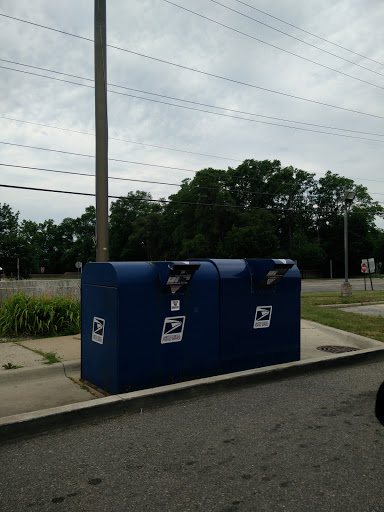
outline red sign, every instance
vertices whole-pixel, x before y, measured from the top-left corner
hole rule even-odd
[[[367,273],[367,269],[368,271],[366,263],[362,263],[361,266],[361,272],[363,273]]]

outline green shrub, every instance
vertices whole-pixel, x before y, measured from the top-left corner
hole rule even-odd
[[[70,297],[60,297],[52,298],[48,296],[44,297],[29,297],[22,293],[18,293],[7,299],[3,304],[0,310],[0,336],[47,335],[60,335],[75,334],[80,332],[80,301],[74,299]]]

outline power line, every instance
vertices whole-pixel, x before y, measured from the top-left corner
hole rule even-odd
[[[384,76],[384,74],[381,73],[359,64],[355,62],[333,53],[290,34],[274,27],[241,12],[227,6],[216,0],[209,0],[212,2],[221,6],[226,9],[238,14],[270,29],[285,35],[286,36],[318,50],[322,52],[332,56],[366,70],[378,75]]]
[[[34,170],[46,172],[58,173],[62,174],[82,176],[88,177],[95,178],[95,174],[84,173],[80,172],[59,170],[55,169],[51,169],[36,167],[18,165],[10,164],[0,163],[0,166],[5,167]],[[108,178],[114,180],[120,180],[125,181],[145,183],[152,184],[156,184],[181,187],[183,185],[181,184],[144,180],[134,179],[121,177],[117,177],[109,175]]]
[[[90,42],[94,43],[94,39],[88,38],[71,33],[51,27],[36,23],[23,19],[4,14],[5,13],[0,13],[0,16],[27,24],[31,25],[48,30],[66,35],[73,37]]]
[[[303,131],[305,131],[340,137],[377,142],[384,142],[381,140],[354,136],[352,135],[340,134],[304,128],[257,120],[258,119],[252,119],[206,110],[172,103],[154,99],[121,92],[108,89],[108,92],[137,99],[143,100],[176,107],[179,108],[205,113],[213,115],[241,120],[260,124],[264,124]],[[0,68],[6,69],[35,76],[51,79],[89,88],[93,88],[94,87],[83,84],[79,84],[79,83],[38,74],[31,72],[9,68],[1,65]],[[367,115],[384,119],[384,117],[368,114]],[[212,106],[212,108],[221,108]],[[352,130],[344,130],[347,131],[354,131]],[[255,115],[254,113],[249,115]],[[378,136],[382,136],[379,133]],[[116,86],[119,87],[125,87],[121,86]]]
[[[108,83],[109,86],[120,88],[154,96],[165,98],[196,105],[204,106],[215,109],[269,119],[298,124],[307,126],[311,126],[340,131],[376,136],[384,136],[384,134],[380,134],[336,127],[292,120],[270,116],[263,115],[245,111],[218,106],[171,96],[163,94],[155,93],[117,84]],[[66,76],[74,77],[79,79],[93,82],[93,80],[85,77],[63,73],[59,71],[44,68],[7,60],[6,62],[21,66],[28,67]],[[0,66],[2,68],[45,78],[50,79],[61,80],[44,75],[37,74],[11,68]],[[145,100],[152,101],[148,98],[145,98],[134,95],[127,95],[127,96]],[[85,85],[80,83],[64,80],[65,83],[69,83],[77,85],[83,86]],[[183,105],[176,105],[172,103],[165,103],[165,104],[183,108]],[[122,95],[123,94],[109,89],[109,92]],[[202,155],[205,156],[213,156],[217,158],[221,158],[226,159],[226,157],[218,157],[214,155]],[[206,111],[202,111],[204,112],[218,115],[218,113]],[[286,126],[286,127],[295,129],[295,127]],[[242,120],[249,120],[241,117]],[[0,62],[5,60],[0,58]],[[82,132],[76,132],[79,133],[90,134]],[[285,126],[279,124],[276,126]],[[326,132],[318,132],[322,134]],[[122,139],[114,139],[117,140],[124,140]]]
[[[219,75],[199,70],[195,68],[189,67],[169,61],[126,49],[121,48],[116,46],[108,45],[110,47],[134,55],[142,57],[176,67],[201,74],[207,76],[220,79],[222,80],[252,88],[295,99],[341,110],[377,118],[384,119],[384,117],[351,109],[306,98],[282,92],[251,84]]]
[[[94,158],[94,155],[91,155],[60,150],[52,149],[20,144],[1,141],[0,140],[0,144],[18,147],[29,149],[32,149],[50,152],[90,158]],[[194,173],[199,172],[195,170],[176,167],[167,166],[142,162],[132,161],[120,159],[109,158],[110,161],[146,166],[159,168],[164,169],[178,170],[186,172],[192,172]],[[374,180],[363,178],[358,177],[356,178],[347,178],[350,179],[358,179],[361,181],[367,181],[379,183],[384,183],[384,181],[378,180]],[[317,174],[327,174],[324,172],[317,172]]]
[[[271,208],[248,206],[213,203],[190,202],[186,201],[177,201],[161,199],[155,199],[119,196],[109,195],[108,198],[113,199],[126,199],[136,201],[142,201],[183,205],[206,206],[210,206],[224,208],[251,210],[278,211],[290,211],[298,213],[301,209],[291,208],[277,208],[269,207]],[[79,192],[49,189],[34,187],[19,186],[13,185],[0,184],[0,187],[15,189],[34,191],[57,193],[94,197],[96,195],[92,193]],[[357,214],[384,215],[383,211],[376,212],[366,211],[354,211],[350,213]],[[316,213],[330,213],[330,211],[313,208]]]
[[[83,80],[94,83],[94,79],[78,76],[80,75],[75,75],[42,67],[28,64],[21,63],[16,61],[0,58],[0,61],[15,65],[27,67],[32,69],[36,69],[42,71],[50,72],[51,73],[58,74],[72,78],[75,78]],[[10,68],[4,68],[7,69],[12,69]]]
[[[162,199],[156,199],[140,198],[108,195],[109,198],[114,199],[126,199],[140,201],[144,201],[162,203],[168,203],[182,205],[187,205],[210,206],[230,208],[236,209],[269,210],[278,210],[295,211],[294,209],[282,208],[274,208],[252,207],[246,206],[215,203],[187,202],[189,201],[177,201]],[[0,184],[0,188],[1,187],[16,189],[46,192],[60,193],[73,195],[90,196],[94,198],[95,194],[89,193],[70,191],[58,190],[33,187]]]
[[[235,0],[235,1],[263,14],[269,17],[277,20],[287,25],[297,29],[304,33],[308,34],[337,47],[363,58],[380,65],[384,67],[384,64],[378,61],[356,52],[338,44],[324,38],[290,23],[285,21],[282,19],[272,15],[245,2],[241,0]]]
[[[29,149],[32,149],[44,151],[70,155],[90,158],[94,158],[94,155],[90,155],[86,154],[71,152],[62,150],[58,150],[47,148],[38,147],[27,145],[5,142],[0,140],[0,144],[18,147]],[[109,158],[110,161],[126,163],[161,168],[174,170],[178,170],[188,172],[196,172],[195,170],[176,167],[174,167],[148,163],[132,161],[120,159]]]
[[[169,65],[208,76],[240,85],[280,95],[287,97],[328,107],[372,117],[384,119],[384,117],[334,105],[286,93],[258,86],[237,80],[207,72],[162,59],[151,56],[116,46],[112,45],[107,45],[108,47],[134,55],[142,57]],[[63,34],[85,40],[89,42],[93,42],[93,40],[85,37],[80,36],[67,32],[24,20],[0,13],[0,16],[4,16],[18,21]]]
[[[134,144],[144,146],[184,153],[200,156],[204,156],[212,158],[235,161],[239,162],[242,160],[228,157],[221,156],[190,151],[174,148],[162,146],[151,144],[119,138],[109,136],[109,139],[112,140]],[[0,119],[4,119],[17,122],[35,125],[53,129],[65,131],[89,136],[93,136],[96,134],[77,130],[40,123],[18,119],[0,115]]]
[[[5,69],[21,73],[45,78],[57,81],[76,85],[92,89],[94,89],[93,85],[80,84],[80,83],[67,80],[53,77],[51,76],[43,75],[23,70],[16,69],[5,66],[0,66],[1,69]],[[27,66],[28,65],[20,64],[21,65]],[[62,73],[56,72],[60,75]],[[53,72],[54,74],[54,71],[50,71]]]
[[[0,166],[16,168],[27,169],[50,172],[84,176],[89,177],[95,177],[94,174],[83,173],[71,171],[66,171],[36,167],[17,165],[12,164],[0,163]],[[110,179],[114,179],[118,180],[139,182],[144,183],[156,184],[174,186],[182,187],[184,184],[177,184],[173,183],[143,180],[119,177],[115,177],[109,176]],[[246,192],[251,195],[268,195],[275,196],[276,194],[265,192],[253,192],[243,189],[226,189],[227,191],[236,193],[241,192]],[[191,188],[205,189],[212,190],[217,190],[217,188],[211,187],[205,187],[200,185],[198,186],[192,186]],[[246,178],[247,181],[259,181],[257,178],[247,177]],[[284,182],[284,186],[288,187],[295,187],[295,184],[285,183]],[[224,186],[227,186],[224,181],[223,181]]]
[[[35,170],[39,171],[73,175],[95,178],[95,174],[84,173],[72,171],[67,171],[37,167],[26,166],[2,163],[0,163],[0,166],[13,168]],[[121,177],[115,177],[109,175],[109,179],[133,182],[162,185],[182,187],[183,184],[145,180],[134,179]],[[275,196],[278,194],[266,192],[255,192],[243,189],[228,189],[224,179],[220,182],[225,188],[223,191],[234,193],[245,192],[250,195],[262,195]],[[193,189],[218,191],[218,187],[194,186],[189,185]],[[257,178],[246,177],[247,181],[257,181]],[[285,186],[294,187],[294,184],[284,184]],[[296,194],[290,197],[295,197],[299,194]]]
[[[321,67],[328,70],[332,71],[347,77],[372,86],[377,88],[384,89],[384,87],[362,79],[346,73],[326,65],[320,63],[285,49],[256,37],[234,28],[201,14],[186,8],[174,3],[169,0],[162,0],[165,2],[197,16],[239,34],[271,47],[293,56]]]
[[[261,121],[256,119],[251,119],[233,115],[210,111],[193,107],[189,107],[184,105],[180,105],[151,98],[147,98],[135,95],[109,90],[112,93],[152,102],[158,103],[175,107],[209,114],[213,115],[255,123],[268,125],[308,132],[323,134],[338,137],[351,138],[359,140],[364,140],[376,142],[384,142],[383,140],[355,136],[351,135],[328,132],[306,128],[304,128],[265,121]]]
[[[384,134],[379,134],[370,132],[366,132],[330,126],[298,121],[253,113],[251,112],[238,110],[220,106],[213,105],[195,101],[189,100],[184,99],[162,94],[156,93],[151,92],[120,85],[112,84],[107,84],[111,86],[155,96],[161,97],[191,104],[203,106],[220,110],[253,116],[262,118],[294,123],[302,125],[311,126],[328,129],[347,132],[356,133],[367,135],[378,136],[384,136]],[[112,92],[117,92],[115,91],[109,91]]]
[[[10,164],[0,163],[0,166],[24,169],[36,170],[40,171],[58,173],[70,175],[76,175],[95,178],[94,174],[83,173],[77,172],[43,168]],[[183,184],[145,180],[133,179],[129,178],[109,176],[110,179],[117,180],[160,185],[183,187]],[[244,189],[231,189],[225,188],[225,191],[232,193],[244,192],[251,196],[258,195],[267,195],[276,197],[277,193],[263,192],[255,192]],[[218,188],[201,186],[190,186],[194,189],[213,190],[217,191]],[[384,183],[384,181],[373,180],[357,178],[349,178],[352,179],[358,179],[364,181],[374,181]],[[257,181],[258,178],[246,177],[247,181]],[[295,187],[295,184],[285,183],[284,186]],[[224,179],[221,183],[226,187],[228,187]],[[380,193],[372,193],[372,195],[384,195]],[[300,194],[295,194],[290,197],[296,197]],[[377,201],[380,205],[384,203]],[[322,175],[326,173],[318,173]]]

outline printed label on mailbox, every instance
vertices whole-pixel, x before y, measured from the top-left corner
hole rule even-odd
[[[105,320],[101,318],[95,317],[94,316],[93,320],[92,341],[97,342],[95,343],[103,344],[104,332],[105,324]]]
[[[185,320],[185,316],[179,316],[175,317],[166,317],[164,321],[163,330],[161,340],[161,344],[169,343],[178,342],[182,340],[184,328]]]
[[[171,311],[179,311],[180,309],[180,300],[171,300]]]
[[[263,328],[267,328],[270,326],[272,311],[272,306],[259,306],[256,308],[256,312],[254,322],[254,329]]]

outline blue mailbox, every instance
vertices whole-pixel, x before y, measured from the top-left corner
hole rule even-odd
[[[181,262],[143,262],[87,263],[82,276],[82,292],[81,375],[83,379],[113,394],[159,386],[185,380],[288,362],[300,359],[300,274],[293,261],[277,259],[198,259]]]
[[[81,375],[83,379],[112,394],[164,385],[174,382],[217,374],[219,355],[219,277],[215,266],[209,261],[192,262],[143,262],[87,263],[82,277]]]
[[[300,301],[301,279],[299,271],[292,260],[264,259],[212,259],[211,261],[216,267],[220,277],[220,372],[225,373],[300,360]],[[201,263],[206,260],[195,260]]]

